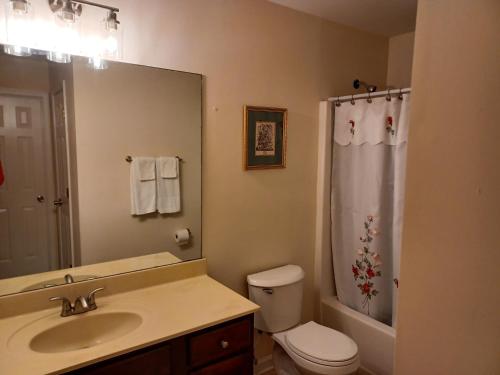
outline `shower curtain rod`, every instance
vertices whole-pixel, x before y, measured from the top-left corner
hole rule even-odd
[[[376,92],[359,94],[342,96],[338,97],[331,97],[326,100],[333,103],[338,101],[343,102],[347,102],[352,100],[371,98],[382,97],[386,96],[389,91],[391,95],[407,94],[411,92],[411,88],[406,88],[402,89],[393,89],[382,91],[378,91]]]

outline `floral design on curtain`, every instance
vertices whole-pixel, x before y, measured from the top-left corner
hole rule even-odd
[[[353,120],[349,120],[348,124],[350,133],[351,133],[353,137],[355,133],[355,122]]]
[[[393,120],[392,116],[388,116],[387,118],[386,125],[386,131],[390,134],[394,136],[395,135],[395,131],[393,127]]]
[[[363,245],[362,249],[357,250],[358,257],[355,261],[355,265],[352,265],[352,269],[354,280],[358,282],[356,286],[360,289],[361,294],[363,297],[362,307],[367,309],[367,314],[370,315],[370,302],[372,298],[376,296],[380,292],[375,287],[373,280],[377,277],[383,276],[379,268],[382,264],[379,253],[370,250],[370,246],[373,240],[373,237],[379,234],[377,230],[371,228],[375,218],[371,215],[368,215],[364,224],[365,234],[359,238]]]

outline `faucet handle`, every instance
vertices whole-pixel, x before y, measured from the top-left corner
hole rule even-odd
[[[65,297],[56,296],[54,297],[49,298],[49,301],[62,301],[62,305],[61,316],[64,317],[71,315],[72,315],[73,308],[71,302]]]
[[[89,292],[87,299],[88,304],[90,309],[94,309],[97,308],[95,300],[95,295],[96,293],[105,289],[104,287],[99,287]]]

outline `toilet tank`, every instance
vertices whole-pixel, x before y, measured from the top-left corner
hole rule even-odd
[[[303,294],[303,283],[304,273],[301,267],[293,264],[284,266],[249,275],[247,277],[249,292],[249,298],[261,307],[259,311],[255,313],[254,324],[255,328],[262,331],[272,333],[282,331],[299,324],[301,318],[301,314]]]

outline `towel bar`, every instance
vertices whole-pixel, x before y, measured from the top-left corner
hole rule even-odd
[[[132,162],[133,159],[132,156],[128,155],[127,157],[126,155],[125,161],[130,162],[128,163]],[[179,161],[183,161],[183,159],[178,156],[175,156]]]

